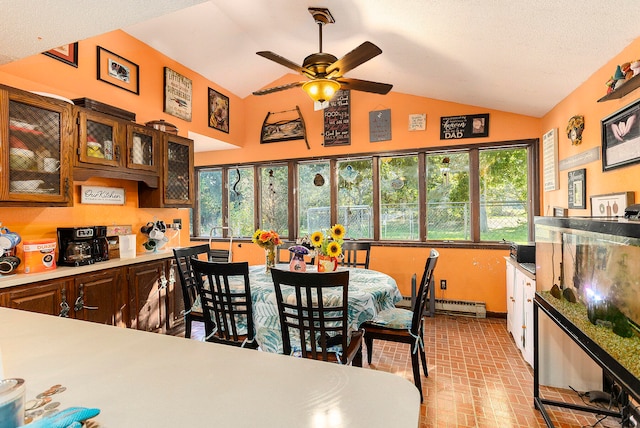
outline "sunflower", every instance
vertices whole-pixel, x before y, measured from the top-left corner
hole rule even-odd
[[[317,231],[311,235],[311,244],[316,248],[321,246],[324,240],[323,232]]]
[[[343,239],[345,234],[345,229],[343,225],[339,224],[335,224],[335,225],[331,227],[331,235],[333,239],[339,241]]]
[[[252,237],[252,242],[258,244],[261,233],[262,235],[262,230],[259,229],[255,231]]]
[[[333,241],[328,244],[327,249],[327,255],[331,257],[336,257],[340,255],[342,251],[341,247],[339,243],[335,241]]]

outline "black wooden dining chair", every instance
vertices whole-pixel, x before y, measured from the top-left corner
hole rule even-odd
[[[356,241],[344,241],[342,245],[343,256],[340,262],[341,266],[363,268],[368,269],[369,267],[371,244],[370,242]]]
[[[286,356],[299,351],[302,357],[362,367],[362,330],[349,332],[348,319],[348,293],[349,271],[319,273],[303,273],[271,269],[282,332],[283,350]],[[300,347],[295,349],[292,343],[292,335],[300,338]]]
[[[247,262],[223,263],[205,261],[193,259],[191,262],[203,310],[205,329],[205,341],[253,349],[257,349],[258,345],[255,340],[249,274],[249,266]]]
[[[203,244],[190,247],[174,248],[173,251],[181,287],[184,306],[183,312],[185,325],[185,338],[191,338],[192,323],[195,321],[204,322],[204,318],[202,312],[199,302],[195,279],[192,268],[191,263],[192,258],[202,256],[208,259],[210,249],[209,245]]]
[[[428,372],[424,347],[423,320],[430,296],[433,292],[434,272],[439,255],[437,250],[431,249],[430,255],[426,261],[424,271],[412,310],[397,308],[388,309],[380,312],[372,321],[368,321],[362,324],[365,331],[364,338],[367,349],[367,362],[371,364],[373,349],[373,339],[384,340],[410,344],[412,366],[415,386],[419,389],[422,402],[422,386],[418,356],[419,351],[425,376],[428,376]]]

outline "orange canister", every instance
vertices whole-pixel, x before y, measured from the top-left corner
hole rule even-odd
[[[57,243],[56,239],[43,239],[39,240],[33,240],[23,241],[24,265],[24,273],[34,273],[56,269],[56,262],[55,251]]]

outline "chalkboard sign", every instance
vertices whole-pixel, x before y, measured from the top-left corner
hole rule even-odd
[[[477,115],[468,115],[441,117],[441,123],[440,140],[487,137],[489,134],[489,114],[479,114]]]
[[[391,140],[391,112],[390,108],[385,110],[375,111],[369,112],[369,124],[370,142],[386,141]]]
[[[339,90],[329,102],[329,106],[324,111],[324,146],[329,146],[350,145],[350,90]]]
[[[580,169],[568,172],[568,208],[586,209],[586,169]]]

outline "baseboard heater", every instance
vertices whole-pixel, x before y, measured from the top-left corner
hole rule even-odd
[[[457,300],[435,299],[435,311],[438,313],[445,313],[454,315],[467,316],[478,318],[486,318],[486,304],[483,302]],[[411,303],[411,297],[404,296],[401,305],[410,307]],[[427,308],[429,307],[429,303],[427,303]]]

